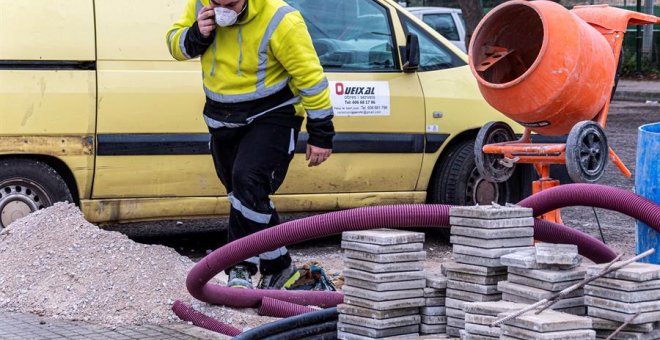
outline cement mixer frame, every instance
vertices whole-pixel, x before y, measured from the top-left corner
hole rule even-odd
[[[522,124],[525,128],[522,137],[516,140],[512,128],[504,122],[490,122],[481,128],[475,141],[475,153],[477,169],[488,180],[498,183],[508,180],[514,172],[516,164],[532,164],[541,179],[533,182],[532,193],[560,185],[560,181],[550,178],[550,165],[555,164],[565,164],[569,175],[574,182],[596,182],[602,177],[608,158],[612,161],[625,177],[631,177],[630,171],[607,143],[607,139],[604,131],[613,92],[610,90],[602,107],[591,120],[583,120],[574,124],[568,133],[565,144],[532,143],[532,132],[543,134],[542,124]],[[571,12],[600,33],[609,44],[614,61],[619,61],[624,34],[627,26],[658,23],[658,17],[601,5],[593,6],[576,6]],[[516,0],[500,5],[485,17],[476,29],[470,48],[470,67],[482,85],[485,81],[479,77],[501,61],[509,58],[510,68],[522,65],[523,60],[514,54],[515,50],[499,46],[480,46],[476,51],[474,45],[480,43],[478,36],[485,23],[499,8],[520,5],[531,6],[525,2]],[[559,210],[542,215],[543,219],[562,223]],[[612,75],[610,87],[614,85],[614,79]],[[498,83],[492,87],[503,86]]]

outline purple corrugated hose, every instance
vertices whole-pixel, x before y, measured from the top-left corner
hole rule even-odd
[[[537,216],[556,209],[571,206],[589,206],[613,210],[635,218],[643,222],[660,233],[660,206],[657,204],[643,197],[626,190],[608,186],[595,184],[567,184],[544,190],[521,201],[518,204],[525,207],[531,207],[534,211],[534,215]]]
[[[336,292],[320,292],[273,290],[251,290],[233,289],[207,282],[218,273],[247,258],[283,246],[321,237],[338,234],[344,231],[372,229],[382,227],[398,228],[415,227],[439,227],[448,225],[449,205],[394,205],[374,207],[360,208],[318,215],[288,222],[248,236],[230,243],[214,251],[195,265],[189,274],[186,282],[188,290],[195,298],[209,303],[237,307],[257,307],[264,296],[301,305],[313,305],[323,307],[335,306],[343,301],[343,294]],[[579,240],[583,255],[599,262],[613,258],[613,252],[600,241],[581,232],[556,224],[541,224],[544,228],[536,238],[541,241],[554,242],[556,237],[563,234],[580,235]],[[568,244],[579,242],[574,240],[567,240]]]
[[[192,322],[194,325],[223,334],[231,336],[236,336],[240,334],[240,330],[230,325],[221,322],[197,311],[178,300],[174,302],[172,308],[173,312],[183,321]]]
[[[311,312],[319,310],[309,307],[274,299],[268,297],[264,297],[258,310],[258,315],[266,316],[284,318]]]

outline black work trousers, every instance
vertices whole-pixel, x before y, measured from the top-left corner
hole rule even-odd
[[[269,195],[274,193],[283,182],[293,156],[299,130],[294,128],[257,121],[244,127],[212,129],[211,134],[211,150],[217,174],[227,191],[231,206],[228,233],[228,242],[244,237],[280,223],[279,217]],[[291,265],[291,258],[286,248],[282,247],[249,259],[242,263],[250,269],[253,275],[259,270],[262,274],[275,274]]]

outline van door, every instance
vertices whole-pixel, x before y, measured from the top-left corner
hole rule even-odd
[[[336,133],[332,158],[318,168],[307,168],[303,155],[295,156],[290,172],[279,193],[344,193],[398,191],[413,191],[418,179],[424,147],[424,106],[423,95],[419,80],[414,73],[403,73],[400,65],[395,28],[392,18],[397,13],[374,0],[334,1],[302,0],[286,0],[290,5],[300,11],[305,20],[316,50],[330,83],[330,91],[335,113],[334,122]],[[303,134],[298,150],[303,151],[305,138]]]
[[[172,59],[165,44],[165,35],[170,26],[181,14],[188,0],[163,1],[159,0],[96,0],[96,13],[98,56],[98,142],[94,198],[105,198],[207,196],[224,195],[224,190],[216,176],[208,148],[209,136],[201,114],[205,98],[201,84],[201,68],[198,59],[186,62],[179,62]]]
[[[88,197],[91,190],[94,159],[91,150],[95,125],[96,97],[95,49],[93,0],[72,0],[26,1],[0,0],[0,154],[16,154],[43,155],[59,159],[71,170],[78,186],[69,190],[83,198]]]

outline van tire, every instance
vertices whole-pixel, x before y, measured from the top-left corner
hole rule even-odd
[[[65,181],[54,169],[45,163],[32,159],[10,158],[0,160],[0,230],[6,227],[13,221],[37,210],[51,206],[57,202],[73,202],[73,198]]]
[[[434,172],[428,191],[428,202],[438,204],[461,205],[473,205],[477,204],[488,205],[493,201],[502,205],[508,202],[514,203],[518,201],[519,194],[517,173],[513,175],[508,181],[501,183],[489,182],[477,171],[474,150],[474,141],[466,140],[450,146],[442,157]],[[449,228],[445,228],[440,232],[444,236],[449,236]]]

